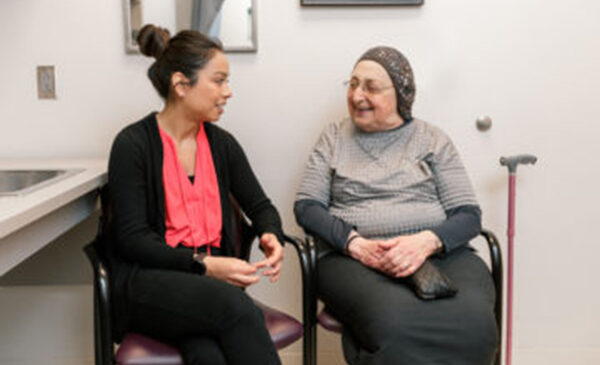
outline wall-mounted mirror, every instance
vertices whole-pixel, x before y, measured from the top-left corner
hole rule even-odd
[[[135,40],[138,32],[143,25],[150,23],[169,29],[172,35],[183,29],[193,29],[221,40],[226,52],[257,52],[256,21],[256,0],[123,0],[125,12],[126,52],[131,53],[139,53],[138,45]]]

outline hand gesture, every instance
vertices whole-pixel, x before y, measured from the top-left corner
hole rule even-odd
[[[203,259],[206,266],[206,275],[213,278],[218,279],[239,287],[246,287],[259,281],[259,276],[255,275],[257,271],[256,267],[241,259],[229,257],[207,256]]]
[[[279,241],[275,235],[271,233],[264,233],[260,238],[259,243],[266,258],[264,260],[254,263],[253,265],[256,269],[267,268],[262,271],[262,275],[266,276],[270,276],[270,281],[275,282],[278,280],[281,270],[283,258],[283,249]]]

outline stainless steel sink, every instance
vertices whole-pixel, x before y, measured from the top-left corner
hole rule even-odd
[[[48,186],[83,171],[83,169],[59,169],[53,170],[47,169],[49,170],[0,170],[0,196],[15,195],[22,195],[30,193],[43,187]]]

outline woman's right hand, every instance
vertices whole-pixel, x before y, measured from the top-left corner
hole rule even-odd
[[[365,265],[374,269],[379,269],[380,261],[387,250],[382,246],[382,241],[369,239],[360,236],[353,239],[348,246],[348,251],[353,258]]]
[[[258,282],[260,278],[256,273],[258,269],[244,260],[230,257],[225,257],[207,256],[203,259],[206,266],[206,275],[213,278],[224,281],[233,285],[244,288]]]

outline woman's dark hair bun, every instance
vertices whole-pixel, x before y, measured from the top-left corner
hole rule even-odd
[[[156,26],[151,24],[147,24],[142,27],[139,32],[137,38],[137,43],[142,54],[153,57],[157,60],[159,58],[167,47],[170,39],[170,33],[168,29]]]
[[[205,67],[215,53],[223,50],[221,45],[205,35],[196,31],[188,30],[181,31],[171,38],[168,30],[152,25],[146,25],[140,30],[137,38],[141,53],[153,57],[157,60],[148,68],[148,76],[159,93],[164,99],[168,101],[170,90],[172,89],[171,78],[174,73],[179,72],[188,78],[189,85],[194,85],[198,77],[197,72]]]

